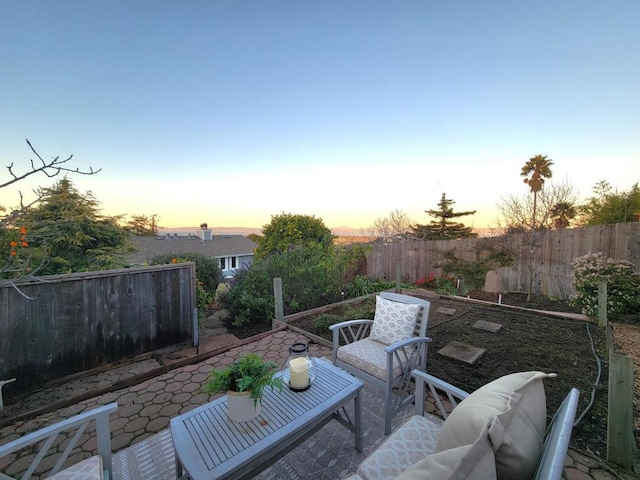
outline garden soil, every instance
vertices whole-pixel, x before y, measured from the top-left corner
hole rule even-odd
[[[564,302],[542,297],[534,297],[531,302],[526,302],[526,295],[517,293],[500,295],[483,292],[472,292],[469,299],[435,295],[429,291],[407,291],[415,296],[423,296],[431,301],[431,308],[428,335],[431,339],[426,371],[470,392],[499,377],[513,372],[534,370],[557,374],[556,378],[545,380],[545,388],[549,416],[555,411],[571,387],[580,389],[578,412],[579,422],[572,435],[572,444],[578,449],[606,459],[608,369],[605,331],[593,323],[574,318],[566,318],[558,314],[541,313],[530,309],[560,312],[579,313],[575,308]],[[640,330],[637,325],[614,324],[616,349],[636,357],[640,343]],[[482,355],[473,365],[443,355],[440,351],[452,342],[460,342],[484,350]],[[331,340],[326,327],[321,332],[314,328],[314,317],[304,317],[290,323],[294,326]],[[479,320],[499,325],[499,330],[494,332],[477,328]],[[639,411],[637,403],[634,410],[636,443],[640,443]],[[369,298],[366,308],[369,314],[359,318],[373,318],[376,300]],[[636,372],[636,402],[639,397],[638,376]],[[327,313],[341,315],[340,308]]]

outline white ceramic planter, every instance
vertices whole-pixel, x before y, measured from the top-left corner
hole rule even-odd
[[[228,416],[231,421],[239,423],[249,421],[255,419],[261,412],[261,404],[259,400],[256,405],[254,403],[254,399],[251,398],[249,392],[241,392],[227,391],[227,402]]]

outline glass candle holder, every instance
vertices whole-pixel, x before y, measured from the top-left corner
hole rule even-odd
[[[316,376],[317,370],[316,361],[309,353],[308,345],[303,343],[294,343],[289,349],[289,356],[286,362],[283,377],[284,382],[286,383],[290,390],[298,392],[305,391],[310,387]]]

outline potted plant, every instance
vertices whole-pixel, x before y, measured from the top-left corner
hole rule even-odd
[[[251,420],[259,415],[261,411],[261,402],[265,387],[275,388],[281,391],[283,386],[282,378],[273,376],[277,368],[276,362],[263,360],[261,356],[255,353],[248,353],[244,356],[239,358],[226,368],[219,370],[212,370],[207,381],[203,387],[203,391],[209,394],[220,393],[226,393],[229,418],[235,422],[243,422]]]

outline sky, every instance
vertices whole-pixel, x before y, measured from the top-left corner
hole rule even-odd
[[[25,139],[45,158],[73,156],[73,167],[101,169],[99,175],[70,177],[80,192],[91,191],[106,215],[158,215],[160,226],[262,227],[280,213],[313,215],[330,228],[346,226],[362,230],[399,209],[420,225],[433,220],[424,211],[436,208],[442,194],[455,201],[455,211],[477,210],[475,215],[459,219],[471,227],[491,227],[499,216],[495,203],[506,196],[528,194],[519,172],[528,159],[540,153],[552,159],[554,181],[569,181],[584,200],[601,179],[624,191],[640,180],[640,4],[637,0],[516,2],[507,0],[459,1],[296,0],[194,1],[0,0],[0,184],[8,179],[7,165],[26,170],[34,157]],[[0,205],[17,205],[19,188],[27,199],[35,186],[52,186],[55,180],[43,176],[0,189]]]

